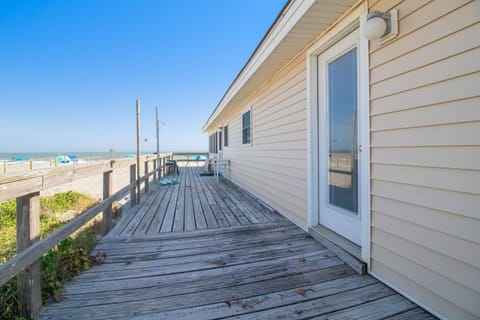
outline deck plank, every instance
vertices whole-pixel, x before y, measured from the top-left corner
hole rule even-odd
[[[326,319],[360,318],[371,319],[434,319],[431,315],[368,275],[359,275],[333,253],[302,230],[275,212],[270,210],[233,184],[226,182],[218,182],[212,177],[199,177],[200,168],[180,168],[179,185],[162,187],[152,186],[152,191],[145,196],[142,204],[133,207],[107,237],[103,238],[94,251],[107,253],[105,262],[86,271],[66,286],[63,302],[46,304],[40,315],[40,319],[90,319],[209,319],[234,317],[238,319],[301,319],[305,318]]]
[[[175,209],[175,213],[173,223],[172,231],[184,231],[185,221],[185,203],[186,181],[186,170],[182,169],[180,174],[179,181],[178,195]]]
[[[208,227],[207,222],[204,211],[202,207],[202,206],[199,195],[199,188],[198,183],[195,178],[196,171],[190,171],[192,185],[191,189],[192,193],[193,211],[196,229],[207,229]]]
[[[162,201],[156,209],[153,217],[149,227],[146,232],[147,235],[157,235],[160,231],[161,226],[167,211],[167,209],[173,195],[174,186],[162,186],[158,188],[163,189],[165,193],[164,197]]]
[[[170,198],[162,224],[160,228],[160,232],[171,232],[173,228],[174,218],[175,215],[176,205],[179,194],[180,189],[180,185],[177,185],[170,187],[172,190],[172,194]]]
[[[194,178],[197,188],[200,204],[201,204],[207,225],[208,228],[216,228],[220,227],[220,226],[215,216],[211,207],[210,208],[211,203],[209,200],[200,180],[200,179],[204,179],[207,177],[201,177],[195,173]]]
[[[145,235],[150,226],[157,212],[157,210],[156,210],[164,199],[167,190],[165,188],[157,187],[154,192],[156,192],[150,197],[154,197],[154,201],[153,201],[151,206],[147,212],[139,223],[137,228],[134,232],[133,234],[138,235]]]

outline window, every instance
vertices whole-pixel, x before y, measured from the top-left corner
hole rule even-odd
[[[250,144],[251,142],[251,111],[249,110],[242,115],[242,143],[245,144]]]
[[[218,150],[221,151],[222,151],[222,146],[223,148],[222,141],[222,131],[219,131],[218,134]]]
[[[228,126],[224,126],[223,128],[223,132],[224,146],[227,147],[228,147]]]
[[[217,153],[217,134],[215,133],[209,136],[209,152],[212,153]]]

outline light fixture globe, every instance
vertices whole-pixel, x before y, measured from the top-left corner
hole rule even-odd
[[[363,33],[365,37],[369,40],[374,40],[382,38],[385,34],[387,30],[387,22],[385,18],[383,13],[378,11],[374,11],[369,13],[367,17],[367,21],[365,23],[363,27]]]

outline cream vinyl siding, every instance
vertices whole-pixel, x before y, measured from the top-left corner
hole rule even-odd
[[[266,84],[253,94],[226,116],[219,118],[217,123],[229,123],[229,147],[223,150],[223,158],[230,160],[230,176],[232,181],[251,193],[303,228],[307,226],[306,174],[307,156],[307,123],[306,100],[306,58],[304,54],[294,59]],[[242,114],[251,107],[251,145],[242,145]]]
[[[480,1],[438,0],[434,1],[416,0],[369,1],[369,11],[377,10],[384,11],[397,8],[399,12],[399,36],[391,42],[378,47],[372,40],[370,45],[371,153],[372,226],[371,265],[372,273],[443,317],[451,319],[478,319],[480,315],[480,21]]]

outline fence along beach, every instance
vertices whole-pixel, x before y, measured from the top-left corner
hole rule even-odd
[[[0,175],[5,174],[19,174],[28,171],[53,168],[74,165],[91,163],[101,161],[130,158],[133,158],[137,155],[133,152],[64,152],[24,153],[0,153]],[[197,156],[204,156],[205,152],[177,152],[175,155],[176,160],[187,160]],[[142,155],[149,155],[153,156],[153,152],[146,152]]]

